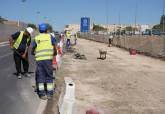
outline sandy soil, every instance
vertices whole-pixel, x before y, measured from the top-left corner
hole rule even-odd
[[[74,47],[76,51],[86,56],[87,60],[74,59],[74,53],[66,53],[63,57],[63,64],[60,72],[62,77],[67,76],[71,77],[74,81],[76,85],[76,101],[74,114],[85,114],[86,110],[92,107],[96,107],[100,112],[100,114],[165,114],[165,62],[157,59],[155,59],[141,55],[130,55],[127,51],[114,47],[109,47],[105,44],[86,40],[78,39],[78,45]],[[102,60],[96,58],[99,56],[99,49],[107,50],[107,60]]]

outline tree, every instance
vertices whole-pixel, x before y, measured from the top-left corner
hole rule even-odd
[[[36,30],[37,28],[35,24],[30,23],[26,26],[29,27],[30,27]]]
[[[161,25],[159,24],[155,25],[154,25],[152,29],[161,30]]]
[[[130,31],[128,32],[133,31],[133,27],[129,26],[127,26],[126,28],[125,26],[125,31]]]
[[[165,33],[165,15],[162,15],[160,20],[160,24],[154,25],[152,29],[155,30],[164,31]]]
[[[165,24],[165,15],[162,15],[160,20],[160,24]]]
[[[99,25],[93,24],[93,31],[107,31],[107,29]]]
[[[65,25],[65,28],[69,28],[69,25]]]
[[[0,23],[4,23],[2,22],[6,21],[8,20],[0,16]]]
[[[128,27],[125,27],[125,31],[129,31],[130,32],[139,30],[138,29],[138,28],[130,26],[126,26]]]

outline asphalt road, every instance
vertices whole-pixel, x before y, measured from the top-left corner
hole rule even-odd
[[[0,45],[0,113],[3,114],[37,114],[38,110],[40,110],[39,108],[42,101],[40,100],[34,91],[33,87],[32,89],[32,84],[33,86],[35,81],[34,74],[35,73],[32,73],[32,77],[31,78],[23,77],[21,80],[17,78],[14,74],[16,72],[15,67],[15,65],[13,59],[12,52],[9,47],[9,46]],[[33,72],[34,72],[35,68],[34,62],[30,64],[30,70],[28,71]]]

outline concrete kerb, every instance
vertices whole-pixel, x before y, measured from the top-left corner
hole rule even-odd
[[[65,82],[65,87],[64,92],[63,90],[60,96],[58,104],[59,112],[61,114],[72,114],[73,112],[73,108],[75,104],[75,84],[71,78],[70,77],[66,77],[64,78]]]

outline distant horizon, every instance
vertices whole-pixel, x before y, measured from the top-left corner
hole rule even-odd
[[[110,24],[102,23],[93,23],[97,25],[135,25],[135,23],[129,24],[123,24],[125,23],[118,24],[114,24],[108,23]],[[7,21],[12,22],[18,22],[18,21],[22,23],[29,24],[35,24],[37,27],[38,24],[28,22],[24,22],[19,20],[8,20],[7,18]],[[156,25],[161,23],[159,22],[160,23],[150,24],[144,24],[146,23],[142,24],[136,23],[136,25]],[[80,23],[69,23],[63,26],[65,27],[67,25],[74,25],[72,24],[80,25]],[[94,24],[92,23],[89,24],[92,25]],[[49,24],[49,23],[48,22],[48,24]]]

